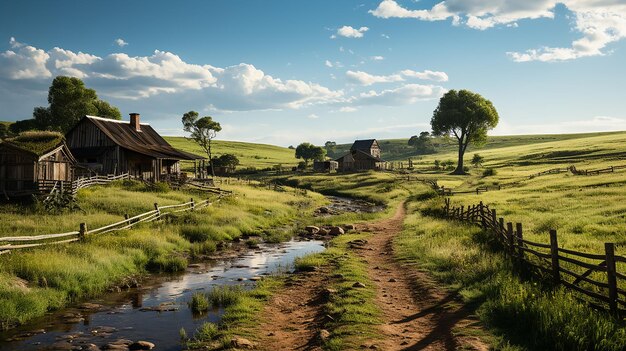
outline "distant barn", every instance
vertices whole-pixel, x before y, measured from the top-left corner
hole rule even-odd
[[[161,181],[180,174],[180,160],[194,161],[194,166],[198,160],[204,165],[204,157],[179,150],[174,148],[157,133],[150,125],[140,122],[140,115],[136,113],[130,113],[130,122],[91,116],[85,116],[66,134],[67,144],[81,166],[85,167],[98,174],[122,174],[128,172],[131,177],[152,181]],[[204,167],[196,167],[197,171]]]
[[[338,165],[338,169],[341,171],[352,171],[375,170],[381,170],[386,169],[386,162],[380,158],[381,154],[381,150],[378,142],[374,139],[370,139],[366,140],[356,140],[352,146],[349,153],[337,159]]]
[[[338,168],[338,162],[336,161],[329,160],[325,161],[314,161],[313,165],[313,169],[315,172],[330,173],[337,170]]]
[[[48,191],[58,183],[63,182],[69,184],[73,177],[73,168],[76,162],[64,140],[62,134],[54,132],[25,132],[16,137],[0,142],[0,190],[5,197],[29,195]]]

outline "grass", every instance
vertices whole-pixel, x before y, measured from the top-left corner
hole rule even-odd
[[[85,242],[20,251],[0,256],[0,325],[5,328],[25,322],[48,311],[85,298],[98,295],[125,278],[153,272],[173,272],[185,269],[189,255],[198,256],[215,251],[220,242],[233,240],[249,234],[260,235],[264,240],[275,241],[285,238],[284,233],[273,229],[307,218],[302,212],[320,205],[324,201],[320,195],[310,192],[305,197],[296,191],[276,192],[248,186],[237,185],[228,187],[235,195],[224,199],[220,202],[196,211],[177,214],[157,223],[141,225],[133,229],[96,236],[88,236]],[[172,191],[155,193],[136,189],[128,191],[121,182],[107,187],[96,187],[80,190],[78,201],[84,212],[54,215],[42,214],[32,207],[16,205],[0,205],[0,231],[12,235],[31,235],[75,230],[79,222],[87,222],[90,229],[121,220],[124,213],[135,214],[151,210],[155,202],[164,205],[185,202],[193,195],[199,201],[198,192]],[[189,234],[196,228],[202,228],[208,235]]]
[[[214,140],[212,144],[214,155],[219,156],[223,154],[234,154],[240,161],[239,169],[251,168],[264,169],[273,167],[280,164],[284,167],[289,167],[296,166],[300,160],[295,158],[295,150],[273,145],[231,141]],[[190,140],[183,137],[164,137],[172,146],[181,150],[201,155],[205,155],[205,153],[197,144]]]
[[[626,345],[626,330],[617,322],[604,313],[594,311],[580,302],[571,294],[538,280],[529,281],[522,279],[508,260],[495,245],[491,236],[476,227],[426,216],[422,212],[434,204],[414,201],[410,203],[404,231],[394,242],[395,252],[405,263],[416,264],[461,297],[465,305],[479,315],[484,324],[499,336],[492,340],[495,349],[512,350],[533,350],[540,349],[563,350],[622,350]]]

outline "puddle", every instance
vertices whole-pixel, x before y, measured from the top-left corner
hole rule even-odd
[[[134,341],[144,340],[154,343],[157,350],[181,350],[179,330],[184,327],[189,337],[205,321],[218,322],[223,312],[220,308],[213,310],[202,316],[194,316],[187,304],[194,292],[209,291],[215,286],[232,285],[241,285],[247,288],[253,288],[255,279],[264,275],[292,269],[295,258],[324,250],[323,241],[299,241],[293,240],[279,244],[262,244],[261,249],[245,253],[235,258],[195,264],[180,275],[158,276],[142,283],[142,287],[118,293],[107,293],[102,298],[90,300],[86,309],[79,306],[71,307],[49,314],[25,325],[0,334],[0,350],[79,350],[81,346],[92,344],[100,347],[120,339],[126,339]]]

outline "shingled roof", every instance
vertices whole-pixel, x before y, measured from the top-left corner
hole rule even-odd
[[[141,132],[133,128],[128,121],[122,121],[87,115],[79,123],[86,119],[95,125],[108,137],[115,143],[121,147],[144,155],[160,159],[191,160],[204,159],[204,157],[173,148],[170,144],[157,133],[149,124],[141,123]]]
[[[366,140],[356,140],[353,145],[352,144],[351,150],[370,150],[375,142],[376,142],[376,139],[368,139]]]

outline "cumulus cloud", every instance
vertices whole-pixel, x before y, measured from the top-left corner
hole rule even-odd
[[[340,36],[348,38],[361,38],[365,35],[363,34],[369,30],[369,28],[367,27],[361,27],[357,29],[350,26],[343,26],[336,31],[338,32],[330,37],[334,39],[338,36]]]
[[[376,61],[380,61],[384,60],[384,57],[382,56],[373,56],[372,55],[371,60]]]
[[[407,84],[394,89],[389,89],[377,92],[373,90],[362,93],[350,99],[353,105],[375,105],[392,106],[412,104],[418,101],[437,99],[441,97],[446,91],[442,86],[413,84]]]
[[[376,9],[368,11],[373,15],[382,18],[412,18],[428,21],[439,21],[451,19],[454,25],[464,24],[473,29],[484,30],[500,25],[504,25],[508,27],[517,27],[520,20],[528,20],[542,18],[554,18],[555,7],[560,3],[573,13],[575,30],[582,34],[581,38],[574,41],[570,47],[542,47],[538,49],[531,49],[524,52],[507,52],[508,56],[516,62],[536,61],[560,61],[576,59],[582,57],[604,55],[606,46],[626,37],[626,5],[623,1],[611,0],[530,0],[526,1],[504,0],[471,1],[463,0],[450,0],[442,1],[430,8],[413,10],[402,7],[394,0],[382,0]]]
[[[331,90],[318,84],[297,80],[283,80],[275,78],[252,65],[244,63],[222,68],[209,65],[189,64],[174,53],[156,50],[152,55],[133,57],[123,53],[115,53],[103,57],[81,52],[77,53],[56,47],[47,51],[20,43],[11,37],[10,43],[11,49],[0,53],[0,81],[5,80],[30,82],[40,88],[44,80],[49,86],[49,78],[58,75],[67,75],[84,79],[89,86],[95,88],[101,95],[122,99],[136,100],[166,93],[192,95],[201,100],[209,100],[215,109],[235,111],[293,108],[336,101],[342,98],[344,92]]]
[[[352,71],[350,70],[346,72],[346,76],[349,81],[359,85],[368,86],[377,83],[381,83],[398,82],[404,80],[401,76],[396,74],[384,76],[374,75],[361,71]]]
[[[120,38],[119,38],[115,40],[115,44],[120,47],[123,47],[128,45],[128,43],[124,40]]]
[[[415,71],[406,69],[400,72],[403,76],[414,78],[425,80],[429,80],[441,82],[447,82],[449,79],[448,75],[444,72],[427,70],[420,72]]]
[[[339,109],[339,112],[346,112],[344,113],[356,112],[358,109],[354,107],[348,106],[344,106]]]
[[[313,113],[311,115],[310,113],[307,117],[307,118],[312,119],[318,119],[319,117],[319,116]]]

